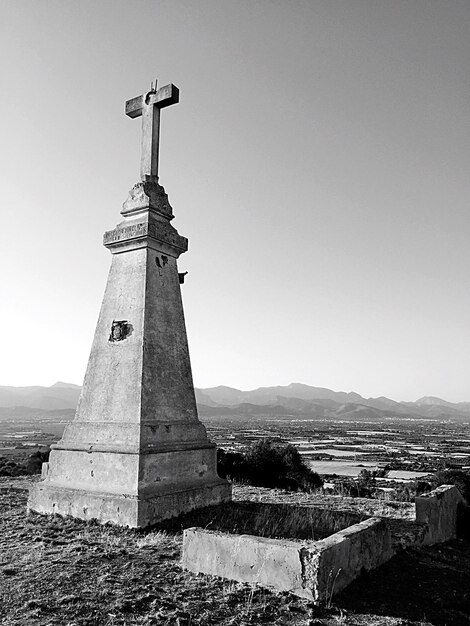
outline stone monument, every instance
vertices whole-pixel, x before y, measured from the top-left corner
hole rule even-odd
[[[178,274],[177,259],[188,248],[188,241],[170,224],[173,214],[167,195],[158,180],[159,125],[161,109],[179,101],[179,90],[172,84],[157,89],[157,84],[147,93],[126,102],[126,114],[132,118],[142,116],[141,179],[130,192],[121,212],[124,219],[115,229],[104,234],[104,244],[112,253],[112,262],[75,419],[66,428],[62,438],[52,449],[49,462],[43,469],[43,480],[31,488],[27,508],[42,513],[55,513],[133,527],[145,527],[192,509],[231,500],[231,485],[216,474],[216,446],[208,440],[205,428],[198,419],[180,290],[183,276]]]

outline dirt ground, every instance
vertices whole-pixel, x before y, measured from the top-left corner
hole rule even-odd
[[[315,607],[302,599],[243,584],[185,572],[180,568],[181,534],[168,534],[157,530],[142,532],[57,517],[26,515],[27,488],[32,478],[2,478],[0,482],[0,622],[1,626],[34,625],[88,626],[125,625],[199,626],[209,625],[240,626],[249,624],[315,626],[425,626],[434,625],[461,626],[470,624],[470,542],[457,541],[435,547],[403,551],[379,569],[364,575],[334,599],[331,607]],[[240,499],[270,498],[269,493],[248,491],[237,488],[236,497]]]

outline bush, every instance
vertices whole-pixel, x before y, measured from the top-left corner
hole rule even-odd
[[[246,482],[247,468],[246,460],[243,454],[231,452],[227,452],[223,449],[219,448],[217,450],[217,469],[219,476],[237,482]]]
[[[51,450],[47,449],[43,451],[38,451],[32,454],[23,462],[10,460],[8,461],[2,457],[0,457],[0,476],[14,476],[29,475],[41,473],[42,463],[48,461],[50,452]]]
[[[416,489],[414,481],[409,483],[397,483],[394,489],[395,489],[393,499],[399,502],[413,502],[416,495]]]
[[[41,473],[42,462],[42,456],[40,452],[35,453],[30,455],[26,461],[25,468],[28,474],[36,474]]]
[[[0,465],[0,476],[12,477],[21,475],[25,473],[24,468],[13,461],[10,460],[5,462]]]
[[[470,503],[470,472],[461,470],[451,470],[446,470],[438,471],[431,479],[432,490],[441,485],[446,484],[455,485],[469,505]]]
[[[342,496],[347,497],[372,498],[371,488],[359,480],[350,479],[346,478],[335,482],[334,494]]]
[[[322,486],[323,482],[317,473],[310,470],[303,460],[300,454],[295,446],[279,444],[270,439],[264,439],[258,441],[246,449],[245,454],[228,452],[218,449],[218,471],[220,476],[229,478],[235,481],[258,486],[274,488],[276,487],[294,491],[299,491],[309,492]]]

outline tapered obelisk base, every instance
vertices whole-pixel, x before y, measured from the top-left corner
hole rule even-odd
[[[208,440],[205,428],[198,419],[189,357],[176,258],[187,249],[187,242],[171,225],[172,211],[163,189],[156,180],[149,179],[135,186],[123,208],[124,221],[112,231],[105,233],[104,244],[114,255],[76,415],[51,453],[49,462],[44,469],[44,480],[31,489],[28,508],[41,513],[55,513],[133,527],[146,527],[193,509],[231,500],[231,485],[216,474],[216,446]]]

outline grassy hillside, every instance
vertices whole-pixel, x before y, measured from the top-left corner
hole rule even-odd
[[[470,544],[460,541],[431,548],[402,552],[381,568],[358,580],[334,600],[332,607],[315,607],[299,598],[229,581],[183,572],[180,567],[181,533],[167,534],[160,531],[140,532],[74,520],[33,515],[25,516],[26,490],[32,478],[2,478],[0,482],[0,620],[1,626],[38,625],[98,626],[125,625],[200,626],[208,625],[239,626],[255,624],[295,626],[412,626],[447,625],[458,626],[470,623]],[[236,488],[237,499],[270,499],[270,490]]]

